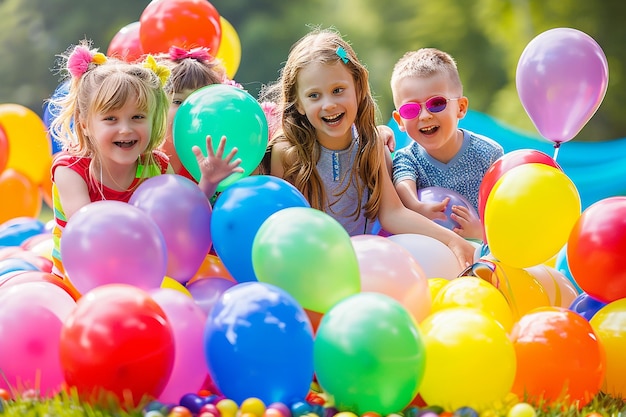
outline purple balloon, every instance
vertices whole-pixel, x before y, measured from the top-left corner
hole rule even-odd
[[[163,236],[155,222],[139,209],[129,204],[118,201],[97,201],[84,206],[70,218],[61,238],[61,251],[63,264],[69,278],[78,291],[83,294],[101,285],[116,283],[128,284],[147,290],[160,287],[166,271],[167,253]]]
[[[516,75],[516,85],[521,102],[535,126],[543,137],[558,144],[574,138],[595,113],[604,98],[608,84],[608,65],[607,60],[600,46],[587,34],[571,28],[555,28],[542,33],[533,39],[526,47],[519,60]]]
[[[450,198],[450,200],[444,211],[446,218],[445,220],[436,219],[435,222],[451,230],[460,226],[456,221],[452,220],[450,216],[452,213],[452,206],[463,206],[469,209],[471,214],[474,218],[478,218],[476,211],[470,202],[464,197],[455,191],[441,187],[427,187],[418,190],[418,197],[421,202],[434,203],[438,203],[442,201],[446,198]]]
[[[210,314],[211,310],[224,292],[235,285],[236,283],[227,279],[218,277],[210,277],[196,280],[187,285],[187,289],[191,294],[194,301],[202,310],[207,316]]]
[[[140,185],[131,197],[129,203],[146,213],[159,227],[163,235],[167,250],[167,276],[181,283],[186,282],[194,276],[210,249],[212,244],[210,224],[211,224],[212,209],[207,198],[197,185],[192,181],[179,175],[166,174],[149,178]]]

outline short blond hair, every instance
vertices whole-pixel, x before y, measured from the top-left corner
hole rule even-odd
[[[463,86],[458,71],[456,63],[452,56],[447,53],[435,48],[422,48],[415,51],[410,51],[404,54],[397,62],[394,66],[391,78],[391,86],[392,92],[395,97],[395,91],[399,82],[404,79],[410,77],[429,77],[437,74],[446,75],[454,88],[461,96],[463,92]]]

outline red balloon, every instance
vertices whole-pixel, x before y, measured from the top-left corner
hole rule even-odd
[[[216,55],[220,44],[222,31],[219,13],[211,3],[206,0],[152,0],[141,14],[139,34],[142,47],[145,53],[160,53],[167,52],[172,45],[187,49],[195,47],[208,47],[212,55]]]
[[[622,298],[626,298],[626,270],[623,258],[626,251],[626,196],[608,198],[598,201],[585,210],[575,224],[570,234],[567,244],[567,262],[572,276],[581,289],[591,297],[605,303],[609,303]]]
[[[107,56],[118,58],[128,62],[133,62],[141,58],[144,53],[141,44],[139,34],[140,22],[137,21],[129,24],[120,29],[112,39],[108,47]]]
[[[542,163],[556,168],[562,170],[555,160],[545,153],[531,149],[520,149],[505,154],[492,164],[483,177],[479,190],[478,202],[479,216],[484,223],[484,212],[487,200],[492,189],[496,182],[501,178],[503,174],[515,167],[529,163]]]
[[[60,359],[67,386],[76,388],[79,395],[88,401],[98,401],[105,394],[113,394],[122,404],[136,406],[145,398],[158,398],[168,382],[173,368],[175,356],[175,345],[173,331],[162,308],[146,291],[127,284],[108,284],[96,288],[81,297],[76,306],[64,322],[61,333]]]

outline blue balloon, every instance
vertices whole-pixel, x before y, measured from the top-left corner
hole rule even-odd
[[[26,240],[31,237],[45,232],[45,224],[38,219],[26,217],[19,217],[7,221],[1,224],[0,225],[0,247],[7,246],[19,246]]]
[[[576,312],[588,321],[603,307],[607,304],[594,298],[583,292],[579,295],[576,298],[569,307],[569,310]]]
[[[211,221],[211,230],[214,249],[226,268],[237,282],[247,282],[258,281],[252,265],[252,246],[256,233],[265,220],[277,211],[291,207],[311,207],[304,196],[292,185],[281,178],[264,175],[258,175],[241,179],[231,185],[220,194],[214,206]]]
[[[311,323],[304,310],[293,297],[283,290],[270,284],[258,282],[240,283],[224,292],[208,316],[204,332],[204,350],[211,378],[222,394],[240,404],[247,398],[255,397],[267,404],[278,402],[289,405],[306,398],[314,375],[313,356],[314,337]]]
[[[8,258],[0,260],[0,282],[3,282],[2,278],[5,274],[15,272],[22,271],[40,271],[37,267],[31,263],[23,259],[17,258]]]
[[[584,292],[576,282],[570,270],[568,265],[567,254],[567,245],[563,245],[565,246],[559,251],[555,260],[555,268],[569,280],[573,285],[576,289],[579,294]]]
[[[45,102],[43,109],[43,121],[47,129],[49,129],[52,121],[58,117],[61,109],[59,105],[55,104],[56,101],[65,97],[69,92],[70,85],[69,81],[65,81],[57,86],[53,94],[52,94],[50,102]],[[58,153],[61,149],[60,143],[55,133],[49,131],[49,135],[52,143],[52,154]]]

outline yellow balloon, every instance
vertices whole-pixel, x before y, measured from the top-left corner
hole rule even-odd
[[[453,307],[436,312],[427,317],[420,325],[426,349],[426,364],[424,377],[419,389],[420,395],[427,404],[441,406],[447,411],[453,411],[464,406],[469,406],[480,412],[490,407],[494,402],[503,400],[512,389],[516,371],[516,356],[513,344],[506,332],[498,322],[488,314],[477,309],[464,307]]]
[[[431,298],[431,302],[433,301],[441,289],[447,284],[448,284],[449,280],[445,278],[436,277],[434,278],[428,278],[427,282]]]
[[[222,32],[220,44],[216,56],[222,63],[226,70],[227,76],[231,79],[233,79],[239,67],[241,58],[241,48],[240,39],[236,31],[230,22],[221,16],[220,15],[220,20]]]
[[[480,259],[472,268],[473,274],[485,280],[495,286],[505,297],[513,314],[514,321],[517,321],[522,316],[534,308],[550,306],[550,300],[546,291],[539,281],[525,269],[515,268],[496,260]]]
[[[43,183],[44,177],[50,175],[49,169],[52,157],[52,147],[45,125],[39,116],[31,110],[21,105],[15,104],[0,104],[0,124],[4,130],[9,144],[9,156],[5,169],[13,168],[26,176],[37,186]]]
[[[191,293],[187,290],[187,288],[177,281],[171,277],[165,276],[161,284],[161,288],[167,288],[175,290],[180,292],[190,297],[191,298],[193,298]]]
[[[599,340],[604,348],[606,356],[606,372],[604,381],[602,391],[615,398],[619,398],[626,399],[626,355],[623,354],[626,350],[626,299],[619,299],[608,304],[603,307],[591,318],[590,323]]]
[[[499,322],[507,332],[510,332],[514,323],[513,314],[505,297],[497,288],[488,282],[478,277],[461,277],[450,281],[441,289],[433,301],[431,309],[432,313],[449,308],[458,307],[466,307],[478,309],[488,314]]]
[[[515,167],[508,171],[497,181],[489,195],[485,207],[484,223],[486,239],[493,256],[504,263],[519,268],[531,267],[547,261],[558,253],[567,242],[570,233],[581,213],[580,197],[574,183],[561,170],[545,164],[529,163]]]

